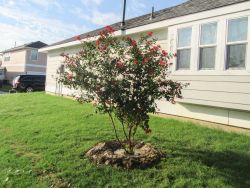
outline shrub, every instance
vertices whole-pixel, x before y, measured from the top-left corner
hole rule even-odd
[[[156,104],[156,100],[164,98],[168,101],[174,103],[176,97],[181,98],[181,89],[185,86],[168,78],[168,70],[172,59],[177,55],[168,53],[155,43],[158,41],[152,37],[153,33],[149,31],[146,35],[141,35],[138,41],[135,40],[128,36],[120,38],[114,37],[114,29],[109,26],[100,32],[98,39],[95,41],[88,41],[82,42],[82,48],[76,55],[70,56],[66,54],[62,54],[65,58],[66,71],[61,78],[61,82],[68,87],[76,89],[81,93],[78,99],[81,102],[94,102],[98,111],[109,114],[116,137],[119,142],[128,153],[133,153],[133,148],[135,144],[135,135],[138,128],[142,128],[146,133],[150,133],[149,122],[149,117],[148,113],[155,113],[157,108]],[[120,121],[124,135],[124,140],[118,137],[117,130],[117,126],[114,120],[115,116]],[[81,40],[79,35],[76,40]]]

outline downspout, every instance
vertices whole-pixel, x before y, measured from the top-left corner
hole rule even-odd
[[[27,55],[27,49],[25,49],[25,56],[24,69],[24,73],[27,74],[27,66],[26,68],[28,58]]]

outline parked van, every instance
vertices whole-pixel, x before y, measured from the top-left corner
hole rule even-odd
[[[13,81],[13,88],[15,91],[24,92],[44,91],[45,89],[46,76],[44,75],[20,75],[16,77],[15,77]]]
[[[0,89],[3,85],[3,83],[6,78],[5,73],[6,75],[6,69],[1,67],[0,68]]]

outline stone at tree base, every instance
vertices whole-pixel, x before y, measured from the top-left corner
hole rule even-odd
[[[117,155],[117,157],[121,156],[125,156],[126,155],[126,151],[123,149],[119,149],[115,151],[114,150],[114,155]]]
[[[117,141],[108,141],[110,142],[105,142],[99,143],[91,149],[86,153],[86,157],[91,161],[99,165],[100,164],[110,165],[116,167],[120,167],[128,169],[141,168],[145,168],[149,167],[153,165],[159,161],[163,155],[160,151],[150,144],[142,142],[137,143],[135,147],[134,153],[133,155],[126,153],[126,152],[120,145]]]

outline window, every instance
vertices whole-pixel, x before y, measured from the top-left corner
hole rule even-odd
[[[44,82],[45,80],[45,76],[34,76],[34,78],[33,79],[38,82]]]
[[[210,24],[205,24],[201,25],[200,45],[200,50],[199,48],[200,53],[200,57],[199,66],[200,69],[215,69],[216,50],[217,36],[217,23],[208,23]]]
[[[178,30],[178,36],[177,53],[177,70],[183,70],[190,69],[190,65],[191,51],[191,44],[192,28],[190,27],[186,28],[183,28]]]
[[[4,61],[10,61],[10,53],[6,53],[5,55],[4,53]]]
[[[229,20],[228,23],[228,27],[227,46],[227,61],[226,63],[227,69],[244,69],[246,66],[246,58],[247,44],[248,24],[248,19],[249,18],[246,17],[237,19]]]
[[[21,78],[21,81],[32,81],[32,77],[30,76],[25,76]]]
[[[31,50],[31,60],[34,61],[38,60],[38,51],[36,50]]]

